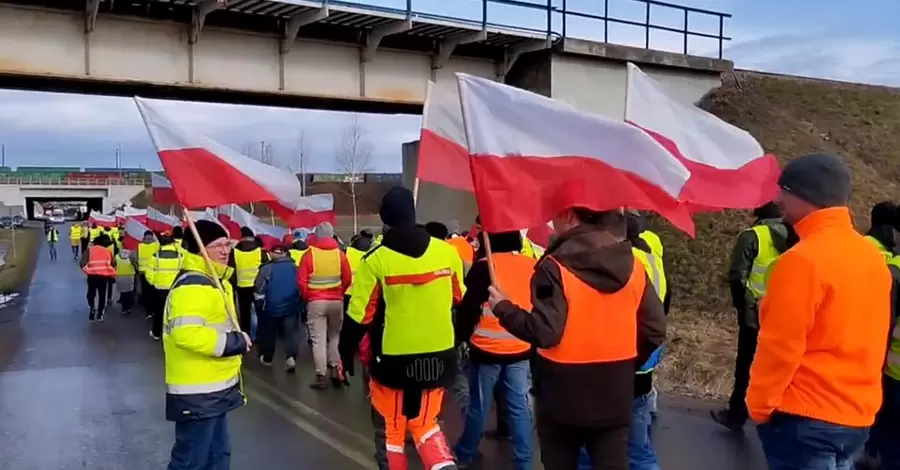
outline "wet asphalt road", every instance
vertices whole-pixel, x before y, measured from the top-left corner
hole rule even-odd
[[[59,260],[51,262],[43,250],[27,297],[0,310],[0,470],[58,470],[79,469],[140,470],[165,468],[173,438],[173,425],[164,420],[164,380],[161,345],[147,336],[148,325],[140,312],[123,318],[115,305],[103,324],[88,324],[84,278],[73,259],[61,248]],[[250,405],[231,414],[232,468],[278,470],[330,469],[337,470],[374,469],[369,410],[358,378],[347,389],[316,392],[307,387],[313,375],[308,348],[302,348],[296,376],[283,374],[278,355],[273,368],[265,368],[248,355],[245,359],[245,383]],[[766,468],[750,426],[744,439],[722,431],[708,419],[708,404],[664,401],[654,438],[663,470],[727,469],[750,470]],[[503,470],[509,468],[506,445],[484,440],[478,468]],[[460,420],[451,404],[446,413],[446,432],[452,439],[460,432]]]

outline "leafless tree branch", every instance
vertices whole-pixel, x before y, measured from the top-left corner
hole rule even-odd
[[[344,176],[343,180],[348,186],[350,193],[353,211],[353,219],[354,233],[358,231],[357,193],[357,184],[364,182],[364,174],[371,170],[373,151],[373,146],[368,137],[368,132],[360,122],[357,114],[342,134],[340,144],[335,155],[337,167]]]

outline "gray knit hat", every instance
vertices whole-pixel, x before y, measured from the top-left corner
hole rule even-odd
[[[840,158],[832,154],[820,153],[814,153],[795,158],[784,167],[777,184],[784,190],[820,208],[843,206],[848,204],[851,192],[851,174]]]

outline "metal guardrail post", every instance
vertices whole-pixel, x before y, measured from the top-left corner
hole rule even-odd
[[[647,3],[645,3],[646,7],[645,24],[645,48],[650,50],[650,15],[651,5],[648,1]]]
[[[488,0],[482,0],[482,28],[483,30],[487,28],[488,3]]]
[[[550,41],[552,29],[552,20],[553,0],[547,0],[547,13],[546,11],[547,19],[547,23],[546,36],[548,41]]]
[[[412,0],[407,0],[406,3],[406,14],[407,18],[410,18],[411,17],[412,9]]]
[[[609,30],[608,32],[609,24],[609,0],[604,0],[604,13],[603,17],[604,23],[604,43],[609,43]]]
[[[719,17],[719,36],[718,40],[719,44],[719,51],[718,58],[722,60],[723,54],[723,49],[724,27],[724,16],[720,14]]]
[[[684,23],[683,54],[687,55],[688,53],[688,23],[689,12],[686,8],[684,11]]]
[[[567,33],[567,0],[562,0],[561,8],[562,14],[562,38],[565,38]]]

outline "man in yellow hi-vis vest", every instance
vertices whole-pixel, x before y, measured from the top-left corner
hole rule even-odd
[[[412,434],[425,469],[456,469],[446,438],[437,422],[442,406],[444,391],[454,380],[456,372],[456,342],[453,323],[452,307],[461,301],[464,291],[462,261],[457,251],[447,243],[432,238],[423,228],[416,225],[415,206],[411,191],[395,186],[383,198],[379,216],[388,227],[379,246],[372,248],[364,257],[355,275],[347,321],[342,328],[340,346],[341,362],[348,374],[353,375],[353,362],[363,336],[368,332],[370,348],[364,360],[371,372],[370,395],[374,413],[376,456],[380,468],[408,468],[404,441],[407,433]]]
[[[241,227],[240,231],[241,237],[231,254],[229,266],[234,267],[234,273],[232,280],[235,287],[238,305],[238,311],[240,326],[243,331],[250,333],[252,322],[252,310],[254,298],[254,283],[261,265],[267,261],[267,256],[263,250],[261,245],[256,239],[252,230],[248,227]]]
[[[139,290],[140,301],[145,313],[147,319],[152,318],[152,308],[153,288],[146,276],[146,272],[153,255],[159,248],[159,244],[153,232],[149,230],[145,230],[142,241],[138,244],[136,258],[137,258],[140,292]]]
[[[150,336],[157,341],[162,337],[162,322],[164,306],[171,287],[182,267],[182,255],[175,245],[173,238],[169,232],[159,235],[159,249],[153,255],[146,271],[148,282],[153,286],[154,292],[151,301],[153,315]]]
[[[752,225],[740,234],[733,249],[728,276],[732,302],[738,314],[738,337],[734,376],[735,382],[727,408],[711,411],[712,418],[717,422],[733,430],[741,430],[748,417],[748,413],[745,401],[749,380],[750,367],[756,350],[759,328],[758,310],[760,301],[766,290],[766,274],[770,264],[774,262],[780,254],[787,250],[795,237],[781,219],[781,210],[773,203],[769,203],[753,211],[756,219]]]
[[[893,224],[895,215],[897,212],[897,205],[889,201],[883,201],[874,205],[871,210],[870,217],[870,228],[865,237],[869,241],[875,246],[885,259],[886,262],[893,258],[896,245],[894,237],[894,231]]]
[[[309,250],[303,255],[298,271],[298,277],[302,298],[307,302],[308,328],[311,339],[316,378],[311,387],[320,390],[328,387],[326,374],[330,375],[333,386],[340,387],[345,381],[339,370],[340,358],[338,352],[338,344],[343,316],[343,296],[352,281],[352,273],[346,255],[340,250],[330,223],[325,222],[316,227],[313,236],[308,238]]]
[[[84,228],[81,224],[73,223],[70,228],[69,235],[71,249],[74,259],[77,261],[80,253],[81,240],[83,233]]]

